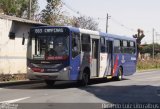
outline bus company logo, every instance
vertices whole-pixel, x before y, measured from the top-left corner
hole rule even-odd
[[[131,57],[131,60],[134,61],[136,60],[136,57]]]

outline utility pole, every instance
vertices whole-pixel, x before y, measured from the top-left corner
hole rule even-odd
[[[156,35],[156,40],[157,42],[156,43],[160,44],[158,43],[159,41],[160,40],[158,36],[160,36],[160,35],[157,31],[155,35]]]
[[[111,16],[107,15],[109,14],[107,12],[106,24],[106,33],[108,33],[108,21]]]
[[[32,0],[29,0],[29,6],[28,10],[29,8],[28,13],[28,19],[31,20],[31,10]]]
[[[153,59],[154,61],[154,51],[155,53],[154,48],[155,50],[154,41],[154,37],[155,29],[153,27],[153,54],[152,52]]]

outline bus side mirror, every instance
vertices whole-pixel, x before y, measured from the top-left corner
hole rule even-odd
[[[22,40],[22,45],[24,45],[25,41],[25,37],[23,37]]]

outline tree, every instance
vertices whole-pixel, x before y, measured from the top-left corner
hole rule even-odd
[[[47,4],[45,9],[42,10],[41,15],[41,19],[42,17],[41,21],[44,23],[46,23],[50,25],[60,25],[61,23],[60,24],[62,17],[63,19],[63,12],[61,11],[62,5],[61,0],[47,0]]]
[[[152,55],[153,55],[153,44],[146,44],[144,45],[140,45],[142,46],[140,52],[140,53],[145,54],[143,53],[148,53]],[[155,51],[155,55],[158,55],[156,54],[160,53],[160,44],[156,43],[154,44],[155,48],[154,47]]]
[[[139,53],[139,52],[141,48],[140,45],[141,45],[141,41],[145,36],[143,30],[139,29],[137,31],[138,33],[134,35],[133,34],[133,38],[136,38],[137,44],[137,58]]]
[[[37,13],[39,9],[38,0],[31,0],[31,20],[35,20],[37,18],[35,18],[37,15]],[[22,17],[24,18],[28,18],[29,10],[29,0],[27,0],[27,2],[23,4],[22,5],[23,8],[22,8],[20,12]]]
[[[8,15],[12,13],[16,13],[16,9],[15,0],[1,0],[0,3],[0,8],[3,12],[3,13]]]
[[[93,20],[93,18],[85,16],[82,16],[78,17],[77,18],[75,17],[73,18],[72,23],[73,26],[78,27],[85,29],[94,30],[98,30],[98,23]]]
[[[0,3],[0,8],[1,12],[2,12],[7,15],[14,15],[18,17],[27,18],[28,12],[28,10],[29,0],[1,0]],[[38,4],[38,0],[32,0],[32,4],[31,8],[32,6],[31,14],[32,12],[32,18],[38,10],[39,9]]]

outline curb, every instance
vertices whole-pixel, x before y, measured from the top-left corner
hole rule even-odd
[[[144,70],[137,70],[136,74],[137,73],[140,73],[153,71],[159,71],[160,69],[148,69]]]
[[[44,81],[40,80],[24,80],[22,81],[14,81],[4,82],[0,82],[0,87],[13,86],[20,85],[31,84],[42,83]]]

